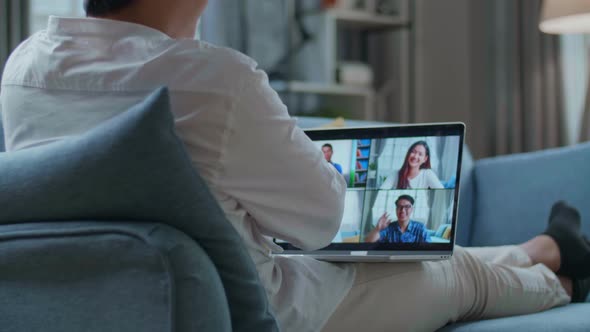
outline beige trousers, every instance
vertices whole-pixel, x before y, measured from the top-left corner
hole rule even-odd
[[[356,263],[357,276],[353,287],[323,328],[324,332],[363,331],[434,331],[450,322],[465,321],[532,313],[569,303],[570,299],[555,274],[542,264],[533,265],[527,254],[519,246],[505,246],[484,248],[466,248],[456,247],[453,257],[449,261],[410,263]]]

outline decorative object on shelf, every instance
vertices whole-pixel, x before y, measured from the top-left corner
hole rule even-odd
[[[380,15],[391,16],[395,16],[400,13],[394,1],[390,0],[377,0],[376,7],[376,13]]]
[[[369,169],[368,176],[369,179],[373,179],[376,178],[377,170],[377,165],[375,162],[371,162],[373,163],[370,163],[368,169]]]
[[[372,87],[373,81],[374,76],[373,71],[370,65],[360,62],[340,62],[338,66],[337,73],[337,81],[342,84],[347,85],[351,85],[368,87]]]
[[[329,1],[324,0],[322,3],[322,8],[329,8],[349,10],[360,11],[365,11],[375,13],[375,0],[327,0]]]

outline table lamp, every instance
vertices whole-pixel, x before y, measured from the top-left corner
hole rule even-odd
[[[581,33],[585,33],[590,32],[590,1],[586,0],[544,0],[540,28],[544,33],[558,34]]]

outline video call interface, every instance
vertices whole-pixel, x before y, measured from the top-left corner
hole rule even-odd
[[[317,148],[322,150],[326,162],[332,165],[348,184],[343,221],[333,243],[347,243],[448,244],[452,241],[454,202],[459,158],[460,136],[437,136],[435,137],[413,137],[374,139],[315,141]]]

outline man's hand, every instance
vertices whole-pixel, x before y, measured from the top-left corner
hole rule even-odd
[[[379,240],[380,236],[380,232],[388,227],[392,222],[392,221],[389,217],[389,215],[386,211],[379,219],[377,224],[373,230],[366,236],[365,241],[371,243],[377,242]]]
[[[381,231],[389,226],[392,222],[392,221],[389,217],[389,215],[386,211],[380,218],[377,223],[376,228],[380,231]]]

